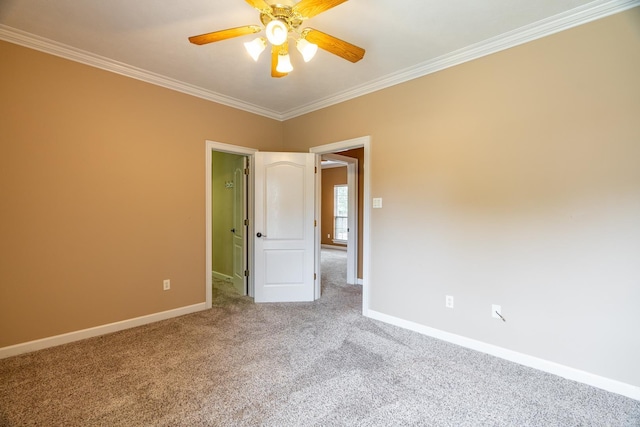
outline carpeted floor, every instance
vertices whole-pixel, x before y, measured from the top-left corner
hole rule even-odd
[[[344,284],[345,255],[339,251],[323,251],[323,298],[313,303],[275,304],[254,304],[250,298],[235,295],[230,287],[220,286],[214,290],[214,308],[206,311],[0,361],[0,426],[640,426],[639,402],[362,317],[360,287]]]

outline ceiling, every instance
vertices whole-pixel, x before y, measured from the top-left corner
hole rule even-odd
[[[270,55],[265,51],[256,64],[246,52],[242,44],[257,36],[250,35],[201,46],[188,43],[189,36],[251,24],[260,25],[259,13],[243,0],[0,0],[0,38],[170,88],[276,119],[283,120],[402,82],[639,5],[639,0],[350,0],[306,21],[302,27],[313,27],[366,49],[365,58],[355,64],[322,50],[307,64],[295,50],[291,54],[294,70],[286,77],[278,79],[270,77]]]

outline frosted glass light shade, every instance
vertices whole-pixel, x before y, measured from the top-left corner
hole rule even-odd
[[[266,27],[266,34],[267,38],[271,44],[275,46],[279,46],[283,44],[287,40],[288,34],[288,29],[285,23],[280,20],[276,19],[269,22]]]
[[[265,50],[266,46],[266,40],[260,37],[255,39],[250,42],[244,43],[245,48],[251,57],[256,61],[257,61],[261,53]]]
[[[276,68],[276,72],[277,71],[281,73],[288,73],[292,71],[293,67],[291,63],[289,54],[288,53],[286,54],[279,54],[278,56],[278,60]]]
[[[302,55],[305,62],[309,62],[315,55],[319,47],[315,44],[311,43],[304,39],[299,39],[296,44],[297,49]]]

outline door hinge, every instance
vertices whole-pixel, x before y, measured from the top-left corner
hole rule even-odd
[[[247,175],[249,175],[249,168],[245,168],[244,170],[244,174]]]
[[[249,219],[245,219],[244,221],[244,225],[247,226],[249,225]]]
[[[317,220],[314,220],[314,227],[317,227]]]
[[[244,276],[247,277],[249,277],[249,270],[245,270],[244,272]]]
[[[317,277],[316,273],[314,273],[314,281],[315,281]]]
[[[314,173],[318,174],[317,173],[317,167],[318,166],[314,167]]]

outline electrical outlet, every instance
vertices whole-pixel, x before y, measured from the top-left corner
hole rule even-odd
[[[454,297],[452,296],[447,295],[445,298],[445,304],[446,308],[454,308]]]
[[[166,279],[164,280],[163,281],[163,290],[170,290],[170,279]]]
[[[501,307],[502,306],[493,304],[491,310],[492,317],[495,318],[502,320],[504,319],[501,316],[502,312],[501,311]]]

